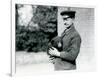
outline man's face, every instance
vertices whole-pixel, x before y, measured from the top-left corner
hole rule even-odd
[[[65,29],[66,28],[67,28],[73,24],[74,20],[74,18],[71,18],[67,15],[63,15],[65,16],[62,16]]]

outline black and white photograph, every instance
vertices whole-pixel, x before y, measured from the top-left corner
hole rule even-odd
[[[15,59],[16,73],[19,72],[25,72],[23,73],[32,72],[38,72],[49,71],[47,72],[54,71],[67,71],[71,70],[86,71],[94,71],[95,68],[94,63],[94,38],[94,8],[71,7],[63,6],[36,5],[28,4],[15,4],[15,49],[16,51],[15,56],[16,54]]]
[[[99,59],[100,55],[99,56],[100,50],[100,19],[100,7],[99,0],[11,0],[5,1],[7,0],[2,0],[0,6],[1,4],[1,9],[0,16],[1,20],[0,24],[1,26],[0,31],[1,35],[0,42],[0,53],[1,51],[0,58],[0,77],[97,77],[99,76],[100,68],[100,63]]]

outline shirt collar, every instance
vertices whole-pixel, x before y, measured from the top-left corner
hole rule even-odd
[[[74,31],[72,30],[75,30],[73,23],[70,27],[70,28],[64,30],[64,33],[63,31],[62,36],[66,35],[64,34],[69,34],[70,33]]]

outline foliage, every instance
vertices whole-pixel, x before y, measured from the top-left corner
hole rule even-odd
[[[33,22],[37,24],[38,24],[39,28],[37,28],[34,26],[20,26],[17,21],[18,21],[18,18],[17,17],[19,17],[17,13],[16,16],[16,51],[24,50],[22,51],[27,50],[29,52],[36,52],[43,51],[47,51],[48,43],[53,37],[57,35],[57,8],[53,6],[37,6],[36,11],[36,13],[35,11],[32,19],[31,22]],[[16,10],[18,10],[17,8]]]
[[[34,14],[33,20],[35,24],[36,23],[37,23],[42,31],[46,32],[47,33],[54,33],[52,34],[57,33],[57,7],[51,6],[37,6],[36,11]]]

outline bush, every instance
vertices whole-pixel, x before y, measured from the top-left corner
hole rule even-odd
[[[34,30],[36,29],[32,30],[29,30],[29,29],[22,26],[19,26],[20,28],[16,30],[16,51],[27,50],[29,52],[33,52],[46,51],[47,45],[49,41],[48,37],[47,39],[48,35],[47,35],[41,31],[39,30]]]
[[[39,28],[37,29],[36,27],[32,26],[26,26],[28,27],[18,25],[18,23],[16,20],[16,51],[24,50],[22,51],[27,50],[29,52],[34,52],[45,51],[43,52],[47,51],[48,46],[48,42],[55,36],[57,35],[57,7],[51,6],[37,6],[36,11],[34,14],[34,16],[31,22],[33,22],[39,25],[38,26]],[[17,17],[16,15],[16,19],[18,19]]]

